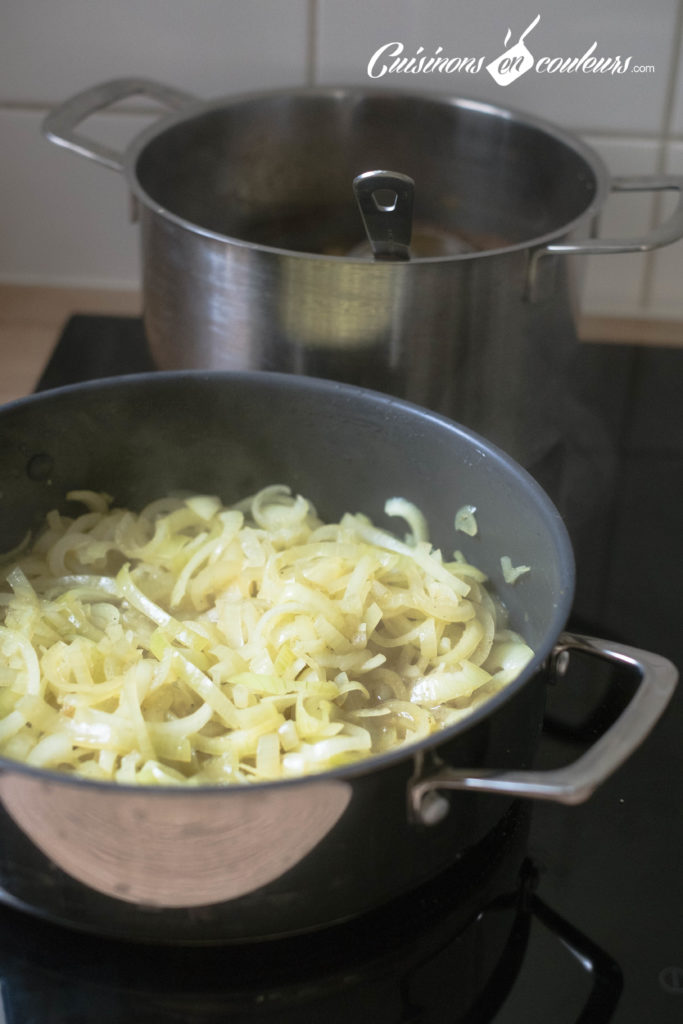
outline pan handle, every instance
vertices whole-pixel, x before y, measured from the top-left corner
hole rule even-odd
[[[518,770],[481,770],[457,769],[444,765],[429,774],[412,778],[408,787],[409,816],[416,824],[437,824],[448,812],[448,802],[440,795],[439,790],[467,790],[501,795],[549,800],[567,804],[584,802],[631,754],[644,740],[660,717],[672,696],[678,677],[677,669],[670,661],[656,654],[614,642],[571,633],[562,633],[551,654],[551,671],[560,677],[566,671],[568,654],[573,650],[599,656],[613,663],[630,666],[638,670],[642,679],[634,696],[617,720],[588,751],[568,766],[548,771]]]
[[[124,155],[110,147],[75,132],[76,127],[89,116],[102,109],[133,95],[144,95],[173,110],[182,110],[197,101],[192,95],[149,79],[136,77],[125,77],[111,80],[92,87],[74,96],[50,112],[44,120],[42,128],[47,139],[114,170],[123,171]]]

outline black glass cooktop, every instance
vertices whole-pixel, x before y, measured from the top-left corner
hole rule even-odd
[[[0,1020],[13,1024],[108,1024],[112,1022],[431,1022],[581,1024],[669,1024],[683,1019],[683,694],[679,688],[662,720],[632,758],[582,806],[516,804],[469,862],[393,905],[318,935],[240,948],[160,949],[78,935],[6,907],[0,908]],[[576,433],[567,437],[565,457],[576,461],[556,498],[569,523],[579,574],[572,627],[655,651],[682,665],[683,471],[683,350],[595,344],[581,346],[567,389],[575,410]],[[77,315],[69,321],[37,387],[44,389],[91,378],[153,369],[140,320]],[[633,682],[625,670],[578,666],[550,694],[548,720],[538,759],[542,767],[573,760],[602,726]]]

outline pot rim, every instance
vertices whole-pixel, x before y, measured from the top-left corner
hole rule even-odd
[[[449,255],[417,257],[397,266],[464,262],[536,248],[569,235],[587,219],[594,217],[602,207],[610,189],[610,176],[606,166],[596,151],[577,136],[544,119],[517,109],[465,96],[454,96],[433,91],[418,92],[399,89],[365,88],[356,86],[302,87],[248,91],[208,101],[199,99],[179,111],[174,111],[162,116],[135,137],[124,152],[123,171],[135,200],[158,216],[193,234],[218,242],[273,256],[380,268],[380,272],[395,272],[397,264],[390,261],[375,261],[369,256],[343,256],[304,252],[252,242],[203,227],[175,213],[153,199],[141,185],[136,170],[137,161],[145,148],[158,136],[168,129],[206,113],[255,101],[291,97],[342,99],[410,100],[475,111],[483,115],[513,121],[552,137],[583,159],[592,172],[595,180],[595,192],[591,201],[578,216],[554,230],[514,244],[493,249]]]
[[[241,784],[167,785],[150,786],[95,779],[33,766],[0,755],[0,785],[3,775],[11,773],[25,774],[39,781],[92,787],[110,792],[144,793],[182,796],[192,793],[221,796],[227,793],[262,792],[335,779],[343,781],[406,762],[418,763],[421,757],[486,719],[510,700],[542,669],[566,624],[574,597],[575,567],[573,548],[563,518],[550,498],[529,472],[499,447],[471,429],[429,409],[384,393],[328,379],[271,371],[210,371],[194,369],[187,370],[153,371],[92,380],[67,385],[26,396],[0,406],[0,429],[5,416],[15,410],[42,406],[52,398],[147,385],[164,387],[169,383],[190,379],[225,380],[240,384],[312,391],[322,396],[345,396],[349,402],[379,404],[394,412],[398,409],[460,436],[516,480],[542,507],[559,556],[558,561],[565,566],[566,582],[555,596],[551,620],[542,643],[536,645],[533,657],[518,677],[458,722],[421,740],[335,768],[291,778]]]

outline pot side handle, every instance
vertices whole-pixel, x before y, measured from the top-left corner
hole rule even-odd
[[[620,716],[592,747],[574,762],[562,768],[545,771],[523,770],[481,770],[455,769],[446,765],[427,775],[413,778],[408,785],[408,809],[410,818],[416,823],[429,825],[438,823],[448,812],[448,802],[439,794],[439,790],[466,790],[510,796],[549,800],[566,804],[581,803],[624,762],[645,739],[665,709],[674,691],[678,677],[677,669],[670,661],[658,655],[615,642],[564,632],[559,638],[551,655],[551,669],[558,675],[565,674],[568,654],[573,650],[600,656],[616,664],[622,664],[637,668],[642,679],[634,696]]]
[[[533,301],[536,297],[540,262],[542,258],[551,255],[599,255],[603,254],[645,252],[671,244],[683,238],[683,177],[674,175],[660,176],[617,177],[612,180],[610,187],[613,192],[651,191],[655,192],[674,191],[678,193],[677,204],[671,216],[655,228],[639,237],[606,239],[592,238],[571,242],[553,243],[534,249],[530,255],[527,280],[527,298]]]
[[[683,237],[683,176],[664,176],[658,177],[648,176],[623,177],[612,179],[611,190],[617,192],[646,191],[674,191],[678,193],[677,204],[670,218],[655,228],[639,237],[630,239],[588,239],[570,243],[549,244],[536,252],[538,256],[553,254],[600,254],[638,252],[645,252],[674,243]]]
[[[124,155],[110,147],[79,134],[75,129],[84,120],[96,112],[134,95],[143,95],[173,110],[181,110],[196,102],[196,98],[192,95],[149,79],[136,77],[125,77],[111,80],[92,87],[74,96],[51,111],[43,121],[42,130],[48,140],[104,165],[112,170],[123,171]]]

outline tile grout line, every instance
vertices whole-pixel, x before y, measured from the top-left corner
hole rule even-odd
[[[569,131],[584,138],[592,137],[613,141],[656,141],[662,139],[662,130],[651,133],[641,131],[615,131],[607,129],[593,128],[588,129],[571,126],[564,126]],[[318,11],[317,0],[308,0],[310,14],[307,21],[306,76],[311,84],[317,84],[317,43]],[[22,101],[0,100],[0,114],[4,113],[47,114],[55,105],[57,101]],[[159,107],[143,104],[132,106],[123,103],[114,110],[98,110],[97,116],[105,117],[124,115],[133,117],[159,114]],[[668,142],[683,142],[683,132],[668,134]]]
[[[613,131],[606,129],[593,128],[587,129],[570,126],[565,129],[584,139],[596,138],[607,141],[628,142],[657,142],[662,140],[663,135],[661,131],[650,133],[642,131]],[[306,77],[308,84],[317,85],[318,64],[317,57],[317,14],[307,22]],[[55,106],[54,102],[0,101],[0,114],[46,114]],[[102,109],[96,112],[98,117],[113,117],[124,116],[133,118],[146,117],[159,114],[159,107],[141,104],[134,107],[126,104],[122,104],[111,110]],[[683,132],[667,134],[667,142],[683,143]],[[312,12],[317,11],[317,0],[308,0]]]
[[[308,87],[317,84],[318,66],[318,4],[317,0],[308,0],[307,11],[307,62],[306,75]]]
[[[658,177],[666,173],[668,147],[673,138],[672,129],[678,79],[681,74],[678,57],[683,47],[683,0],[679,0],[672,40],[671,71],[665,96],[655,173]],[[640,291],[639,304],[646,312],[651,309],[655,280],[655,266],[656,252],[649,252],[646,259]],[[661,192],[657,192],[652,205],[651,228],[655,228],[661,221],[663,198]]]

